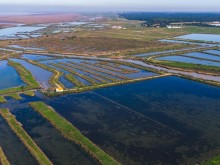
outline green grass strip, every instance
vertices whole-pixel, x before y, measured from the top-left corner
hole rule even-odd
[[[29,104],[39,113],[46,119],[57,129],[61,132],[62,135],[68,139],[73,141],[83,148],[86,151],[101,164],[106,165],[118,165],[121,163],[119,163],[109,155],[102,150],[87,138],[83,135],[82,135],[80,131],[65,119],[62,117],[54,110],[50,107],[45,104],[46,103],[40,102],[33,102]]]
[[[17,93],[14,93],[6,95],[16,100],[21,100],[23,98]]]
[[[20,64],[16,62],[10,61],[8,61],[8,64],[16,69],[19,74],[20,75],[22,80],[29,85],[31,85],[33,87],[39,87],[39,86],[38,82],[37,82],[29,71],[24,68],[26,67],[24,67]]]
[[[22,93],[28,96],[35,96],[35,92],[33,91],[25,91]]]
[[[43,69],[48,70],[46,71],[52,72],[53,75],[50,77],[49,82],[51,86],[57,88],[57,84],[64,89],[65,89],[65,87],[59,80],[60,78],[63,74],[64,73],[60,71],[50,67],[46,65],[42,64],[38,62],[32,61],[33,60],[22,59],[32,64],[42,68]]]
[[[2,149],[0,146],[0,164],[3,165],[10,165],[10,164]]]
[[[97,68],[99,67],[95,68],[92,63],[86,63],[88,64],[84,63],[81,63],[77,65],[79,65],[79,66],[92,70],[102,73],[109,75],[111,75],[115,77],[117,77],[121,79],[129,79],[127,77],[123,76],[120,75],[114,72],[108,71],[101,69]],[[115,78],[112,78],[113,81],[118,81],[113,79]]]
[[[218,73],[220,72],[220,67],[216,66],[211,66],[198,64],[186,63],[182,62],[166,61],[162,61],[154,60],[149,62],[151,62],[151,63],[160,65],[165,66],[179,68],[190,70],[193,70],[204,71]]]
[[[65,67],[59,64],[53,64],[53,63],[50,65],[57,67],[61,69],[63,69],[71,73],[80,77],[94,85],[98,84],[95,80],[87,76],[88,75],[81,74],[75,71],[74,70],[67,67]]]
[[[220,155],[219,155],[214,158],[208,161],[201,163],[201,165],[220,165]]]
[[[76,62],[76,64],[72,63],[59,63],[61,64],[72,68],[76,68],[75,69],[83,71],[85,74],[89,74],[88,73],[93,75],[98,76],[93,78],[95,79],[102,82],[103,83],[107,83],[108,81],[106,80],[115,81],[113,80],[112,79],[112,78],[99,73],[95,71],[95,72],[89,69],[87,69],[78,65]]]
[[[0,96],[0,103],[5,103],[7,100],[3,97],[5,96]]]
[[[30,152],[36,159],[40,165],[52,165],[52,163],[47,157],[41,150],[27,133],[22,127],[21,125],[16,119],[10,112],[8,109],[2,109],[1,111],[0,109],[0,114],[6,121],[10,127],[13,131],[19,138]]]
[[[78,87],[86,86],[85,85],[85,84],[78,80],[71,74],[67,74],[65,75],[66,79],[70,81]]]
[[[8,64],[9,65],[15,68],[18,73],[23,81],[28,84],[27,86],[23,86],[15,87],[7,89],[0,90],[0,94],[5,94],[19,92],[28,90],[33,89],[40,88],[39,84],[38,83],[34,78],[31,73],[27,70],[20,64],[16,62],[10,61],[9,59]]]

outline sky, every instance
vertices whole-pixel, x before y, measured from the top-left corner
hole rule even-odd
[[[112,11],[110,10],[125,11],[216,11],[220,12],[220,0],[0,0],[0,5],[4,4],[8,5],[45,5],[62,6],[66,6],[80,9],[97,10],[107,10]]]

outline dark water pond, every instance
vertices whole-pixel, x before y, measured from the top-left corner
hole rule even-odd
[[[23,164],[32,165],[37,165],[38,163],[36,161],[25,147],[17,136],[13,133],[8,125],[5,120],[1,117],[0,118],[0,145],[3,149],[7,158],[12,165],[25,165]]]
[[[51,106],[60,114],[76,126],[82,133],[108,153],[123,164],[128,165],[151,164],[163,164],[167,165],[180,164],[196,164],[220,152],[220,109],[220,88],[215,87],[172,76],[168,77],[119,86],[105,88],[79,94],[72,94],[59,97],[51,98],[46,97],[38,93],[36,97],[26,97],[20,101],[15,101],[22,105],[29,101],[42,100]],[[18,113],[13,113],[17,115],[23,110],[14,103],[1,104],[1,107],[7,106],[18,109]],[[27,113],[27,117],[19,117],[24,122],[28,122],[25,120],[37,115],[26,111],[23,115]]]
[[[73,88],[75,85],[65,78],[65,76],[61,76],[59,80],[62,84],[65,84],[63,85],[67,88]]]
[[[21,122],[24,128],[27,132],[37,144],[53,163],[55,165],[62,165],[60,164],[73,165],[77,164],[84,165],[93,165],[97,164],[93,159],[78,146],[72,142],[66,139],[47,121],[31,108],[27,106],[25,107],[20,107],[13,110],[13,113],[16,117],[19,122]]]

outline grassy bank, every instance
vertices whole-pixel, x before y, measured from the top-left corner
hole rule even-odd
[[[1,111],[0,109],[0,114],[6,121],[15,134],[17,135],[22,142],[30,152],[36,159],[40,165],[52,165],[52,163],[31,138],[22,127],[21,125],[16,119],[10,112],[8,109],[2,109]]]
[[[64,65],[56,64],[50,64],[53,66],[57,67],[61,69],[63,69],[69,72],[74,75],[76,75],[84,79],[94,85],[98,84],[97,83],[96,81],[93,81],[95,80],[83,74],[81,74],[75,71],[74,70],[67,67],[62,66]]]
[[[40,88],[40,87],[38,83],[34,78],[31,73],[27,70],[20,64],[9,60],[8,63],[10,66],[14,67],[20,76],[23,81],[27,84],[26,86],[22,86],[10,88],[2,90],[0,90],[0,95],[8,94],[13,93],[25,91],[27,90]]]
[[[102,73],[116,77],[122,79],[127,79],[127,77],[120,75],[117,73],[112,72],[108,70],[106,70],[99,68],[94,67],[94,64],[88,62],[84,62],[78,65],[80,65],[81,66],[88,69]]]
[[[60,77],[64,74],[60,71],[59,71],[47,66],[47,65],[42,64],[31,60],[23,59],[21,60],[24,60],[30,63],[39,67],[41,67],[41,68],[53,73],[54,74],[50,77],[49,82],[52,87],[56,88],[58,87],[57,84],[64,89],[65,89],[64,85],[61,83],[59,81]]]
[[[5,96],[0,96],[0,103],[5,103],[7,100],[3,97]]]
[[[25,95],[30,96],[35,96],[35,92],[33,91],[26,91],[22,93]]]
[[[146,59],[150,61],[152,59],[154,59],[167,56],[172,56],[181,55],[189,53],[198,52],[202,52],[208,50],[214,50],[218,49],[218,46],[212,47],[204,47],[198,46],[200,47],[197,47],[185,50],[177,50],[173,52],[167,53],[161,53],[160,55],[160,53],[150,56],[146,57],[144,58]],[[141,59],[145,57],[142,57],[141,58],[139,57],[135,57],[138,59]]]
[[[86,151],[101,164],[106,165],[118,165],[121,163],[119,163],[93,143],[90,140],[80,133],[81,132],[70,123],[53,110],[53,109],[42,102],[33,102],[29,104],[39,113],[45,118],[61,132],[64,137],[73,141],[83,148]]]
[[[173,74],[166,73],[166,74],[159,75],[146,77],[142,78],[134,79],[125,80],[113,82],[111,82],[104,84],[100,84],[89,86],[77,87],[63,91],[64,92],[45,92],[44,94],[51,97],[56,96],[62,95],[70,93],[77,93],[93,90],[100,88],[102,88],[114,86],[126,84],[142,81],[147,80],[163,77],[169,76]]]
[[[9,59],[8,63],[9,65],[15,68],[21,77],[22,80],[33,88],[35,88],[39,87],[39,86],[38,82],[37,82],[29,71],[24,68],[26,67],[24,67],[20,64],[16,62],[10,61]]]
[[[0,146],[0,164],[3,165],[10,165],[10,164],[2,149]]]
[[[71,74],[66,74],[65,76],[67,80],[68,80],[74,84],[78,87],[86,86],[85,85],[85,84],[78,80]]]
[[[11,93],[13,94],[8,94],[7,96],[12,98],[16,100],[21,100],[22,99],[20,95],[17,93]]]
[[[219,165],[220,163],[220,155],[216,156],[216,157],[212,159],[201,163],[201,165]]]
[[[79,64],[72,62],[68,62],[68,64],[64,63],[61,64],[66,64],[66,66],[68,66],[72,68],[76,68],[74,69],[80,70],[86,73],[90,73],[91,74],[99,77],[102,78],[102,82],[105,83],[109,81],[107,80],[114,81],[116,80],[112,78],[103,74],[101,74],[98,72],[91,69],[89,69],[85,67],[79,65]]]

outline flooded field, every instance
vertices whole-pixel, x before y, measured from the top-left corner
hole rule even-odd
[[[25,84],[21,79],[19,75],[18,74],[15,69],[7,64],[8,63],[5,59],[4,61],[0,61],[0,90],[9,88],[14,87],[20,86],[24,86]]]
[[[31,26],[18,26],[14,27],[11,27],[3,29],[0,29],[0,39],[9,39],[24,38],[29,38],[29,36],[33,37],[35,36],[31,36],[34,31],[40,30],[44,28],[45,27],[41,27],[35,26],[37,27]]]
[[[29,102],[41,100],[52,107],[75,126],[87,137],[109,154],[123,164],[129,165],[146,164],[196,164],[220,151],[220,134],[219,129],[220,121],[218,120],[220,116],[220,112],[218,108],[220,105],[220,89],[215,87],[176,77],[167,77],[130,84],[96,90],[79,94],[71,94],[53,98],[49,98],[39,93],[34,97],[23,96],[23,100],[17,101],[11,99],[6,103],[0,105],[0,107],[8,107],[22,124],[32,137],[44,151],[50,151],[52,155],[57,155],[52,158],[55,162],[57,156],[61,159],[68,161],[68,155],[64,154],[60,151],[51,151],[52,144],[56,142],[59,145],[63,145],[62,151],[67,150],[69,146],[63,138],[58,136],[55,130],[48,125],[48,123],[32,110],[25,105]]]
[[[91,85],[95,83],[105,83],[130,79],[135,79],[147,77],[151,76],[155,76],[158,74],[145,70],[143,70],[134,68],[124,65],[119,64],[109,61],[109,62],[94,60],[79,59],[63,58],[64,59],[48,60],[44,60],[39,62],[43,64],[60,71],[64,73],[64,76],[61,77],[62,83],[66,81],[66,75],[71,75],[80,82],[86,85]],[[72,86],[67,82],[69,88]],[[76,85],[75,83],[74,86]]]

